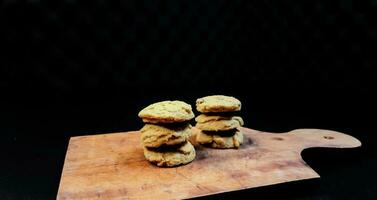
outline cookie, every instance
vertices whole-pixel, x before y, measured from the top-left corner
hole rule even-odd
[[[200,115],[195,119],[197,122],[195,127],[201,130],[208,131],[225,131],[230,130],[243,126],[244,123],[242,118],[238,116],[227,117],[223,116],[208,116],[204,114]]]
[[[147,124],[140,130],[141,132],[141,139],[144,146],[149,147],[159,147],[163,145],[174,145],[183,143],[188,140],[188,139],[191,135],[191,125],[189,124],[181,125],[179,126],[163,125]]]
[[[161,101],[163,102],[158,102],[150,105],[140,111],[138,115],[144,122],[149,123],[169,123],[182,122],[190,120],[194,118],[194,114],[193,114],[191,105],[181,101]]]
[[[211,96],[207,96],[196,100],[196,108],[199,112],[203,113],[218,112],[225,112],[240,111],[241,109],[241,102],[237,99],[233,97],[229,96],[219,95],[213,95]]]
[[[233,135],[221,136],[222,135],[211,134],[210,133],[201,131],[197,133],[196,137],[196,141],[200,144],[208,145],[209,146],[215,148],[238,148],[243,142],[243,135],[241,131],[237,130],[235,130]]]
[[[171,148],[167,150],[155,149],[144,147],[144,155],[147,160],[161,167],[171,167],[189,163],[189,162],[193,161],[196,155],[196,153],[194,147],[190,142],[186,142],[175,149]]]
[[[241,118],[241,122],[242,124],[240,125],[243,125],[243,122],[241,117],[237,116],[218,115],[201,114],[195,118],[195,121],[199,123],[203,123],[213,121],[228,120],[237,119]]]

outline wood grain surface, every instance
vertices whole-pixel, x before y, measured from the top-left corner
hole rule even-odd
[[[349,148],[361,146],[360,141],[348,135],[333,131],[314,129],[299,129],[286,133],[279,134],[263,132],[246,128],[240,128],[244,134],[244,143],[240,149],[216,149],[206,148],[196,144],[194,137],[191,138],[197,153],[196,159],[192,163],[174,168],[161,168],[149,163],[144,157],[140,141],[140,131],[74,137],[70,139],[60,183],[57,199],[182,199],[256,187],[319,177],[319,175],[304,162],[300,154],[303,149],[314,147]],[[199,130],[193,128],[194,134]]]

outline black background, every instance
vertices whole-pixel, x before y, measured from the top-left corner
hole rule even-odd
[[[353,135],[362,141],[363,147],[356,149],[310,149],[303,152],[304,159],[323,177],[319,180],[300,182],[214,196],[214,198],[233,198],[247,195],[251,198],[316,199],[377,199],[376,168],[376,100],[374,96],[377,72],[376,68],[377,0],[361,1],[342,0],[334,1],[239,1],[127,1],[115,3],[99,0],[86,4],[74,0],[58,1],[21,1],[5,0],[1,2],[0,19],[0,199],[55,199],[69,136],[136,130],[143,125],[137,117],[138,110],[155,101],[179,99],[194,105],[196,98],[212,94],[226,94],[239,98],[243,104],[242,115],[248,127],[269,132],[284,132],[298,128],[318,128],[335,130]]]

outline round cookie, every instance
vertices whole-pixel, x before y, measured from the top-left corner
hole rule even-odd
[[[196,137],[196,141],[200,144],[206,144],[214,148],[238,148],[243,142],[243,135],[241,131],[237,130],[236,130],[234,135],[230,136],[213,135],[211,134],[205,133],[202,131],[198,132],[197,136]]]
[[[211,96],[207,96],[196,100],[196,108],[199,112],[203,113],[218,112],[225,112],[240,111],[241,109],[241,102],[237,99],[233,97],[229,96],[219,95],[213,95]]]
[[[195,126],[197,128],[201,130],[208,131],[225,131],[230,130],[243,126],[244,123],[242,118],[238,116],[227,117],[217,116],[211,116],[203,115],[204,114],[200,115],[195,119],[197,122]]]
[[[241,118],[241,122],[242,124],[240,125],[243,125],[243,121],[241,117],[237,116],[227,116],[221,115],[223,116],[215,115],[201,114],[195,118],[195,121],[199,123],[203,123],[212,121],[229,120],[233,119],[237,119]]]
[[[149,123],[170,123],[181,122],[190,120],[195,117],[194,116],[191,105],[181,101],[161,101],[163,102],[158,102],[150,105],[140,111],[138,115],[144,122]]]
[[[191,125],[187,124],[179,126],[157,125],[151,124],[147,124],[140,130],[141,132],[141,138],[142,142],[145,147],[150,147],[154,148],[159,147],[163,145],[175,145],[183,143],[188,140],[188,139],[191,135]]]
[[[182,145],[176,149],[173,150],[171,149],[167,151],[155,149],[144,147],[144,155],[147,160],[161,167],[171,167],[189,163],[189,162],[193,161],[196,155],[196,153],[194,147],[190,142],[187,142]]]

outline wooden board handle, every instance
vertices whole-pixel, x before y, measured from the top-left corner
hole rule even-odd
[[[285,134],[283,134],[287,136],[293,138],[297,140],[297,144],[301,146],[301,149],[309,148],[314,147],[341,148],[353,148],[361,146],[361,142],[357,139],[349,135],[340,132],[327,130],[317,129],[296,129]]]

